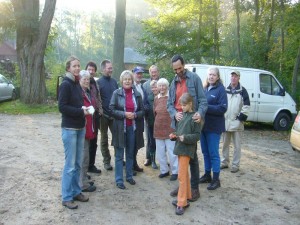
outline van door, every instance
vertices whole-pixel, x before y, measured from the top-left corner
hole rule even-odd
[[[259,88],[260,86],[258,93],[258,121],[261,122],[273,122],[275,117],[275,112],[276,114],[278,110],[283,107],[284,101],[282,94],[282,89],[281,87],[276,80],[271,74],[260,73],[259,76]]]

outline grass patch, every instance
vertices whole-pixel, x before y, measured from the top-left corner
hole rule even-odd
[[[14,100],[16,101],[12,101],[0,102],[0,113],[16,115],[21,114],[40,114],[52,112],[58,112],[58,107],[56,101],[54,104],[53,102],[48,104],[38,105],[27,105],[23,103],[20,102],[20,100]]]

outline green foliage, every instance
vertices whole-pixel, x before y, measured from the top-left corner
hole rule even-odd
[[[15,115],[24,114],[38,114],[52,112],[58,112],[58,108],[57,103],[51,103],[43,105],[30,105],[22,103],[18,100],[13,101],[1,102],[0,103],[0,113],[11,114]]]

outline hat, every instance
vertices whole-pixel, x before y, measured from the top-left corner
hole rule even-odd
[[[236,70],[234,70],[230,72],[232,73],[230,74],[235,74],[240,77],[240,72]]]
[[[144,73],[144,69],[141,67],[138,66],[133,69],[133,73]]]

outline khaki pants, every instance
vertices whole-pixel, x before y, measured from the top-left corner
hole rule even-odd
[[[230,161],[229,158],[229,148],[231,140],[231,136],[232,137],[234,149],[233,155],[232,166],[233,167],[239,168],[241,155],[241,138],[242,132],[240,131],[237,131],[233,132],[224,132],[223,135],[223,144],[222,153],[223,157],[222,162],[223,165],[229,165]]]

